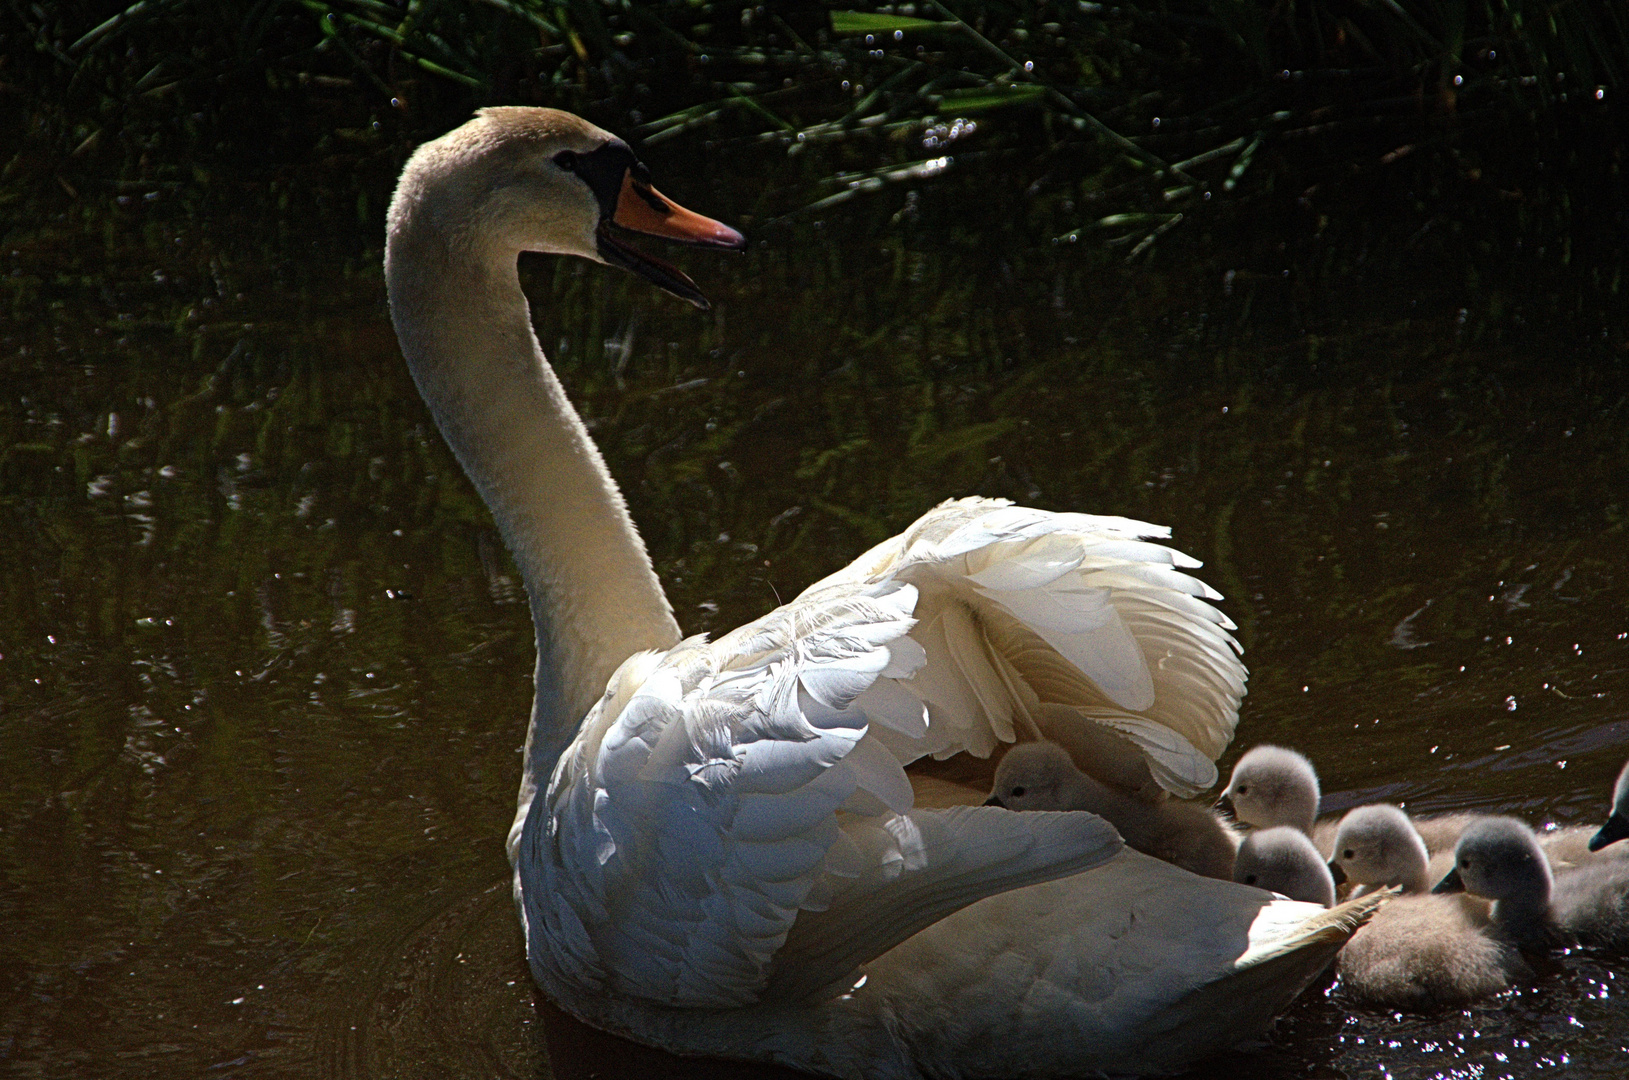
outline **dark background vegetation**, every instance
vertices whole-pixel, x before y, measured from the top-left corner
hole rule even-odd
[[[674,198],[747,231],[745,256],[680,255],[717,304],[709,316],[583,260],[523,259],[539,338],[608,457],[686,631],[719,631],[760,614],[949,495],[980,494],[1166,523],[1226,597],[1253,672],[1238,743],[1289,741],[1319,760],[1332,810],[1382,798],[1423,810],[1483,808],[1591,822],[1629,745],[1623,537],[1629,526],[1629,321],[1623,317],[1625,4],[1584,0],[1141,0],[1125,3],[609,3],[596,0],[150,0],[121,4],[0,0],[0,516],[0,927],[0,1042],[0,1061],[42,1076],[540,1075],[530,992],[500,880],[533,653],[524,595],[486,513],[415,399],[383,306],[384,201],[410,148],[489,103],[558,104],[630,138]],[[1272,1051],[1207,1075],[1524,1074],[1570,1061],[1570,1075],[1620,1078],[1625,1002],[1596,958],[1571,956],[1561,976],[1467,1016],[1396,1019],[1313,993],[1281,1027]]]
[[[376,248],[386,193],[407,149],[489,103],[537,103],[573,109],[644,146],[728,157],[736,168],[790,179],[731,207],[755,227],[833,215],[916,233],[920,243],[1076,244],[1088,264],[1144,263],[1173,248],[1191,259],[1221,244],[1248,269],[1340,284],[1356,271],[1374,288],[1401,266],[1452,266],[1445,278],[1550,294],[1544,315],[1615,311],[1625,250],[1621,85],[1629,63],[1629,8],[1579,0],[1173,0],[837,4],[704,0],[145,0],[135,3],[6,0],[0,23],[0,145],[5,147],[4,203],[14,228],[71,204],[163,196],[185,206],[261,201]],[[1509,297],[1494,301],[1489,320],[1507,322]]]

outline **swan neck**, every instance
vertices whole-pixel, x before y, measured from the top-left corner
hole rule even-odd
[[[410,212],[394,217],[386,251],[386,274],[392,317],[412,374],[443,435],[490,511],[521,573],[530,601],[538,654],[521,796],[522,812],[620,663],[637,650],[669,648],[680,639],[677,625],[617,486],[538,344],[518,276],[517,253],[451,245],[431,227],[417,228]]]

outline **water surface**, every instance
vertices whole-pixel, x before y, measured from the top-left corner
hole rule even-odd
[[[0,1062],[17,1075],[287,1077],[634,1075],[678,1067],[536,1008],[509,902],[501,843],[511,815],[530,691],[531,633],[518,576],[414,392],[388,325],[375,253],[264,213],[192,217],[139,198],[117,208],[80,207],[12,231],[0,259],[10,317],[0,328],[0,566]],[[706,316],[603,268],[528,257],[523,267],[540,335],[622,484],[686,632],[725,630],[767,609],[945,498],[974,493],[1165,523],[1226,597],[1253,674],[1235,747],[1287,741],[1314,757],[1333,811],[1381,797],[1424,811],[1476,807],[1566,824],[1597,821],[1629,745],[1629,392],[1620,330],[1564,325],[1518,332],[1523,305],[1420,267],[1418,280],[1317,293],[1261,258],[1185,271],[1089,272],[1069,250],[835,219],[763,226],[746,258],[684,259],[718,306]],[[1524,1077],[1563,1062],[1575,1077],[1621,1077],[1629,1060],[1629,1015],[1610,960],[1578,953],[1520,992],[1461,1014],[1402,1018],[1350,1008],[1337,988],[1315,988],[1265,1040],[1199,1075]],[[740,221],[765,212],[721,177],[668,186],[686,203]],[[769,1074],[697,1064],[695,1076]]]

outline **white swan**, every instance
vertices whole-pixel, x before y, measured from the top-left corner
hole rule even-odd
[[[611,223],[710,247],[740,247],[740,234],[666,201],[624,143],[575,117],[545,109],[491,109],[411,156],[389,210],[386,269],[392,316],[414,378],[443,433],[490,509],[526,580],[539,648],[518,813],[508,843],[531,970],[546,995],[587,1023],[677,1052],[773,1061],[828,1075],[874,1077],[1036,1075],[1170,1071],[1260,1030],[1322,968],[1371,906],[1365,900],[1331,912],[1185,872],[1121,848],[1110,827],[1090,813],[1013,813],[974,805],[919,809],[903,765],[924,756],[983,755],[1019,735],[1106,744],[1167,790],[1191,796],[1215,782],[1214,760],[1231,737],[1245,676],[1212,591],[1177,569],[1198,564],[1147,539],[1167,532],[1126,519],[1045,513],[974,498],[944,505],[783,607],[713,643],[681,636],[615,484],[537,345],[515,264],[524,249],[618,264],[704,307],[690,279],[620,240]]]

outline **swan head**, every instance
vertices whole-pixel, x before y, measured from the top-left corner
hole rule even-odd
[[[1278,826],[1254,831],[1244,839],[1236,855],[1233,873],[1233,881],[1275,892],[1293,899],[1332,907],[1335,901],[1335,882],[1325,861],[1305,834],[1290,826]]]
[[[1455,847],[1455,866],[1432,891],[1439,894],[1463,891],[1495,902],[1495,918],[1500,919],[1503,912],[1541,912],[1548,908],[1553,880],[1548,862],[1533,832],[1525,823],[1511,817],[1491,816],[1473,821],[1463,832]]]
[[[1240,822],[1262,828],[1285,825],[1310,833],[1316,816],[1320,798],[1320,788],[1316,770],[1304,755],[1283,747],[1264,745],[1253,748],[1241,757],[1232,771],[1228,787],[1221,798],[1232,806],[1234,815]]]
[[[1429,858],[1426,845],[1405,812],[1389,803],[1355,808],[1343,817],[1338,827],[1329,866],[1337,885],[1347,881],[1366,886],[1401,886],[1408,892],[1423,892],[1430,882],[1427,877]]]
[[[1592,852],[1600,850],[1610,844],[1629,837],[1629,762],[1625,763],[1615,782],[1612,812],[1606,823],[1589,841],[1588,848]]]
[[[543,107],[487,107],[459,128],[419,147],[406,164],[387,218],[390,246],[429,241],[478,260],[511,261],[522,251],[572,255],[630,270],[669,292],[705,309],[709,305],[692,280],[678,269],[633,247],[620,232],[638,232],[707,248],[741,249],[746,243],[738,231],[678,206],[655,189],[649,171],[623,140],[571,114]]]
[[[1078,789],[1085,779],[1066,750],[1054,743],[1042,741],[1018,743],[1010,749],[997,766],[992,793],[985,805],[1002,807],[1016,811],[1057,810],[1072,809]]]

